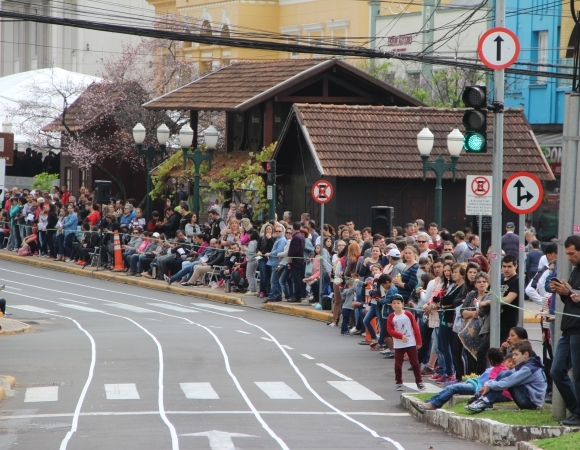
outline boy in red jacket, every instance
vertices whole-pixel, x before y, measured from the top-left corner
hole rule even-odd
[[[388,334],[393,338],[393,342],[395,355],[395,368],[396,390],[403,391],[402,368],[405,353],[408,355],[409,361],[414,372],[417,388],[422,391],[426,389],[425,385],[422,382],[421,369],[418,357],[417,350],[422,347],[421,334],[418,325],[412,313],[408,311],[403,311],[404,303],[403,297],[397,293],[391,300],[391,306],[394,312],[389,315],[387,326]]]

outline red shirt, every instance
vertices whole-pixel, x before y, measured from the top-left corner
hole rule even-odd
[[[88,215],[86,219],[91,225],[96,226],[98,223],[100,219],[100,213],[97,211],[93,211]]]
[[[67,191],[67,192],[63,194],[61,198],[61,203],[62,201],[63,205],[67,205],[69,202],[70,192]]]

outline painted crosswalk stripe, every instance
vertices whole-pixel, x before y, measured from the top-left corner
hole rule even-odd
[[[10,308],[12,308],[24,310],[33,312],[44,313],[54,313],[59,311],[50,310],[36,307],[28,305],[10,305]]]
[[[235,330],[236,332],[244,334],[252,334],[250,333],[245,331],[239,330]]]
[[[141,313],[153,313],[154,311],[149,309],[141,308],[136,306],[121,304],[109,304],[106,306],[111,306],[117,308],[134,312]]]
[[[79,301],[65,298],[59,298],[59,300],[61,300],[69,302],[77,303],[86,305],[90,303],[88,303]]]
[[[140,399],[139,395],[137,391],[136,385],[131,383],[132,384],[105,384],[106,398],[110,400],[127,400]]]
[[[329,384],[337,389],[353,400],[384,400],[382,398],[370,390],[355,381],[328,381]]]
[[[59,303],[59,306],[66,307],[72,309],[74,309],[87,312],[104,312],[99,310],[74,304],[69,304]]]
[[[443,389],[436,385],[429,383],[424,383],[426,388],[427,389],[422,392],[431,393],[438,393],[442,391],[442,390]],[[403,383],[404,386],[410,389],[417,391],[419,391],[416,384],[414,383]]]
[[[273,339],[265,337],[262,337],[260,338],[266,341],[273,342]]]
[[[315,358],[307,354],[303,354],[301,355],[307,359],[312,360],[316,359]]]
[[[235,308],[225,307],[221,306],[202,303],[190,303],[195,306],[206,308],[213,309],[225,312],[244,312],[244,310]]]
[[[24,402],[41,402],[58,401],[58,386],[49,386],[47,387],[34,387],[26,389]]]
[[[282,347],[288,349],[288,350],[292,350],[295,349],[287,345],[281,345]]]
[[[258,387],[272,399],[302,399],[302,397],[289,387],[286,383],[282,382],[254,382]]]
[[[343,379],[347,381],[352,381],[352,379],[341,373],[330,367],[326,365],[321,363],[317,363],[317,365],[326,370]]]
[[[160,303],[147,303],[148,305],[175,311],[187,313],[198,313],[198,311],[177,306],[164,304]]]
[[[215,399],[219,399],[219,397],[209,382],[196,382],[194,383],[180,383],[180,386],[185,395],[189,399],[205,399],[210,400]]]

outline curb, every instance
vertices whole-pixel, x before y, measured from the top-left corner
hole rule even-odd
[[[305,307],[293,306],[276,302],[263,304],[262,309],[279,312],[284,314],[308,318],[316,320],[330,323],[332,320],[332,313],[327,312],[313,309],[306,309]]]
[[[8,254],[3,251],[0,254],[0,260],[5,260],[34,266],[72,274],[84,276],[138,286],[144,287],[157,290],[198,297],[218,302],[246,306],[241,298],[237,297],[214,293],[169,286],[166,284],[156,283],[147,279],[136,278],[127,276],[123,273],[118,273],[106,271],[97,271],[82,269],[78,267],[72,267],[68,265],[57,266],[42,260],[36,257],[24,257]]]
[[[414,397],[408,394],[400,394],[400,404],[414,416],[432,425],[438,426],[450,434],[466,439],[477,441],[494,446],[515,446],[520,442],[557,437],[573,432],[577,432],[579,428],[574,428],[563,426],[520,426],[501,423],[490,419],[480,418],[464,417],[444,409],[440,409],[432,411],[427,411],[423,414],[419,413],[411,404]]]
[[[13,390],[16,380],[14,377],[6,375],[0,375],[0,401],[2,401],[5,396],[6,390]]]
[[[17,327],[10,330],[0,330],[0,336],[13,335],[15,334],[28,332],[31,330],[31,326],[22,322],[12,319],[8,319],[4,317],[0,319],[7,321],[13,322],[18,325]],[[1,375],[0,377],[0,382],[1,380]]]
[[[543,450],[530,442],[521,441],[516,444],[516,450]]]

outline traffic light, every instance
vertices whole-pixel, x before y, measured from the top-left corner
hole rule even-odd
[[[269,160],[262,162],[262,167],[266,174],[262,174],[262,177],[266,185],[272,185],[276,183],[276,160]]]
[[[463,124],[466,131],[463,142],[463,147],[466,153],[487,153],[487,90],[485,86],[469,86],[464,89],[462,96],[463,102],[466,108],[474,108],[465,112],[463,118]]]

